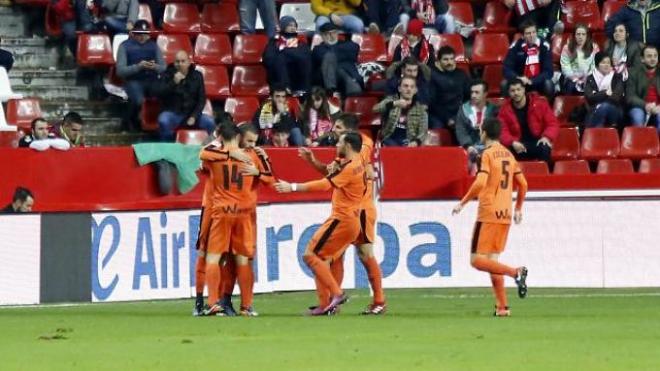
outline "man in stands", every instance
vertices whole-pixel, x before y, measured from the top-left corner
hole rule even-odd
[[[111,34],[124,33],[132,30],[137,20],[139,9],[139,4],[138,0],[100,0],[99,12],[102,24]]]
[[[423,33],[424,23],[420,20],[414,19],[409,22],[406,35],[401,42],[396,48],[394,52],[393,61],[399,61],[409,56],[412,56],[422,63],[432,66],[435,62],[435,52],[433,47],[424,36]]]
[[[174,140],[175,130],[179,127],[187,129],[196,129],[200,128],[207,131],[211,135],[215,127],[213,118],[202,113],[206,102],[204,83],[204,78],[201,72],[197,71],[191,62],[190,57],[184,50],[176,53],[174,64],[170,65],[161,78],[159,95],[162,99],[162,111],[158,118],[160,133],[160,139],[165,142]]]
[[[535,93],[526,94],[524,83],[518,79],[513,79],[509,84],[509,97],[501,108],[498,117],[502,124],[500,141],[505,146],[512,149],[517,160],[539,160],[550,162],[552,145],[559,132],[559,123],[546,99]]]
[[[268,80],[270,85],[281,84],[296,96],[301,96],[308,93],[311,89],[312,60],[310,48],[307,42],[298,38],[297,30],[298,26],[296,20],[290,16],[285,16],[280,19],[280,33],[270,39],[263,53],[263,64],[266,68]]]
[[[420,63],[413,56],[409,56],[398,62],[393,62],[386,71],[387,82],[386,85],[386,95],[396,95],[401,79],[405,77],[410,77],[416,79],[417,87],[417,99],[421,104],[429,105],[430,99],[430,88],[431,70],[426,64]]]
[[[40,117],[35,119],[31,122],[31,133],[26,135],[19,140],[18,147],[30,147],[31,143],[35,141],[42,140],[50,138],[54,138],[53,134],[49,133],[48,127],[48,123],[45,119]]]
[[[523,37],[511,45],[504,61],[503,75],[506,80],[501,83],[501,91],[503,96],[507,91],[507,81],[516,78],[523,82],[527,90],[533,90],[541,93],[551,99],[554,95],[554,85],[552,82],[553,71],[552,56],[549,44],[538,37],[536,24],[532,21],[525,21],[520,26],[520,30],[523,34]]]
[[[631,108],[629,113],[633,125],[638,126],[643,126],[647,124],[652,126],[656,126],[660,133],[660,74],[658,71],[658,48],[654,46],[648,45],[642,49],[642,67],[630,71],[629,77],[626,83],[626,97],[628,104]]]
[[[30,190],[26,188],[22,187],[17,187],[14,194],[12,199],[12,203],[8,205],[0,211],[1,214],[24,213],[31,212],[34,204],[34,197]]]
[[[322,87],[330,94],[334,94],[339,91],[343,96],[349,96],[360,95],[364,87],[363,80],[357,69],[359,49],[358,44],[349,39],[342,41],[338,40],[338,27],[332,23],[326,23],[321,26],[320,30],[323,43],[315,47],[312,51],[312,64],[316,66],[314,78],[314,82]]]
[[[161,51],[155,41],[150,38],[150,30],[148,22],[142,20],[138,20],[131,31],[131,38],[123,42],[118,48],[116,68],[118,76],[124,80],[124,87],[128,97],[128,104],[122,124],[123,130],[138,131],[140,126],[138,116],[146,96],[152,96],[160,74],[165,71],[166,67]]]
[[[383,125],[380,135],[385,146],[401,146],[414,147],[421,146],[427,134],[428,126],[428,121],[427,106],[418,102],[416,98],[417,88],[415,79],[410,77],[403,77],[400,82],[398,95],[388,96],[373,107],[373,112],[381,114],[381,121]]]
[[[430,89],[431,93],[430,116],[430,127],[435,128],[448,127],[453,128],[456,114],[461,106],[470,96],[470,79],[464,71],[456,68],[455,53],[454,49],[449,46],[442,46],[438,52],[438,58],[431,70],[431,85]]]
[[[276,124],[278,125],[278,130],[290,132],[290,144],[301,147],[304,143],[304,137],[297,120],[299,107],[288,101],[287,96],[286,87],[282,85],[276,85],[271,87],[271,97],[265,101],[255,113],[252,124],[260,130],[259,139],[259,144],[268,143],[272,143],[273,131]]]
[[[317,31],[319,31],[321,26],[327,23],[332,23],[347,33],[357,33],[359,34],[364,32],[364,23],[357,15],[358,9],[361,4],[362,0],[310,0],[312,12],[317,15],[316,22]]]
[[[78,113],[73,111],[67,113],[60,124],[52,128],[52,133],[56,138],[60,138],[65,140],[69,143],[71,147],[85,147],[83,132],[84,121]]]

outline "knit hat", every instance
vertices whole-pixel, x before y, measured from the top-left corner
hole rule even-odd
[[[284,32],[284,30],[289,24],[293,23],[298,27],[297,21],[296,21],[294,17],[290,16],[282,16],[279,21],[280,31],[283,32]]]
[[[421,20],[417,19],[413,19],[408,22],[407,32],[409,35],[413,35],[418,37],[422,37],[423,33],[424,24]]]

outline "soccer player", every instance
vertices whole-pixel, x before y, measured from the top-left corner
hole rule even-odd
[[[367,176],[364,164],[360,155],[362,147],[362,138],[358,133],[349,132],[342,135],[337,144],[337,152],[340,162],[334,171],[326,177],[319,180],[299,184],[280,181],[274,186],[279,193],[333,190],[332,199],[332,213],[330,217],[315,233],[307,246],[303,256],[304,261],[314,273],[317,293],[320,305],[309,312],[310,315],[325,315],[333,312],[348,299],[331,273],[329,263],[334,259],[339,258],[350,244],[358,238],[361,230],[360,223],[360,213],[363,199],[367,189]]]
[[[360,134],[362,139],[362,147],[360,151],[360,157],[366,165],[367,176],[367,191],[363,199],[360,214],[361,232],[359,238],[352,243],[357,247],[358,255],[367,272],[368,278],[374,294],[373,301],[361,314],[367,315],[378,315],[386,313],[386,306],[385,297],[382,285],[382,271],[373,253],[373,243],[375,239],[375,228],[377,212],[373,197],[373,180],[375,176],[372,164],[374,142],[367,136]],[[349,113],[343,113],[335,121],[333,128],[334,136],[339,137],[348,132],[354,132],[359,133],[358,129],[359,121],[356,115]],[[299,155],[325,176],[339,164],[341,159],[336,160],[330,164],[325,164],[319,161],[308,148],[299,148]],[[331,262],[331,270],[334,278],[340,286],[343,280],[344,268],[343,260],[344,254]]]
[[[518,192],[513,219],[517,225],[522,221],[522,207],[527,187],[527,183],[514,157],[509,150],[499,143],[501,128],[500,121],[492,117],[484,121],[480,130],[481,141],[486,147],[482,155],[476,179],[467,193],[460,202],[452,211],[453,216],[460,213],[465,204],[475,197],[479,197],[478,215],[473,234],[471,253],[471,265],[478,270],[490,273],[491,281],[496,301],[494,316],[509,316],[510,312],[507,301],[504,285],[504,275],[509,276],[515,279],[518,289],[519,298],[524,298],[527,294],[526,279],[528,272],[526,267],[513,268],[498,262],[499,254],[504,251],[510,225],[513,187],[517,184]]]

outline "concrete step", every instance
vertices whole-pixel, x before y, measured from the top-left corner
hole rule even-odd
[[[71,69],[67,70],[30,69],[12,69],[9,74],[10,80],[12,86],[19,85],[33,85],[56,86],[76,86],[76,70]]]
[[[42,101],[55,100],[80,101],[89,99],[89,94],[88,87],[84,86],[59,86],[37,85],[28,85],[18,84],[16,85],[11,85],[14,92],[20,93],[25,96],[36,97],[40,98]]]
[[[20,37],[26,35],[26,28],[25,15],[11,8],[5,7],[0,7],[0,33],[4,37]]]
[[[121,119],[117,118],[105,118],[89,117],[83,116],[85,124],[85,128],[84,129],[85,135],[104,135],[117,134],[121,133]]]
[[[2,42],[0,46],[5,49],[13,53],[15,61],[14,68],[19,69],[46,69],[58,66],[61,59],[62,52],[60,51],[61,47],[59,44],[50,42],[42,38],[35,37],[35,38],[16,37],[14,38],[3,38]]]
[[[68,111],[75,111],[85,118],[90,117],[105,119],[120,118],[124,111],[126,106],[125,103],[113,101],[96,102],[86,101],[72,101],[53,100],[49,101],[41,101],[41,107],[45,114],[51,116],[57,116],[65,110],[65,104],[68,104]]]
[[[153,139],[148,134],[140,133],[123,133],[101,134],[89,134],[85,133],[85,143],[91,146],[127,146],[146,141],[152,141]]]

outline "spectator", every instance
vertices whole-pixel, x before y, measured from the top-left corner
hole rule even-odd
[[[406,36],[396,48],[393,57],[393,61],[400,61],[409,56],[413,56],[419,61],[430,66],[432,66],[435,62],[435,51],[423,34],[424,23],[418,19],[414,19],[409,22]]]
[[[517,159],[526,160],[541,160],[550,162],[552,143],[556,138],[559,132],[559,123],[546,99],[534,93],[526,94],[525,85],[520,79],[513,79],[509,84],[509,97],[501,107],[498,117],[502,123],[501,143],[506,146],[512,148],[513,152]]]
[[[340,136],[346,132],[351,131],[357,132],[359,129],[359,120],[357,116],[353,113],[340,113],[336,118],[332,130],[319,138],[318,142],[318,146],[325,147],[332,147],[336,146]]]
[[[320,27],[325,24],[330,22],[347,33],[364,33],[364,22],[356,14],[360,5],[363,0],[310,0],[312,12],[317,15],[316,22],[317,31],[320,31]]]
[[[239,4],[240,26],[241,32],[244,34],[254,34],[256,30],[257,9],[264,25],[266,35],[270,38],[272,38],[276,36],[277,18],[275,0],[240,0]]]
[[[323,42],[312,50],[312,57],[313,65],[316,66],[314,80],[316,84],[321,85],[330,93],[340,92],[344,96],[360,95],[364,87],[364,82],[357,69],[358,60],[359,46],[349,38],[343,41],[338,41],[338,28],[332,23],[325,23],[320,27],[321,35]]]
[[[90,13],[86,6],[86,2],[82,0],[51,0],[51,9],[55,14],[55,16],[60,24],[66,45],[69,49],[74,57],[77,55],[77,31],[86,33],[92,31],[93,27]]]
[[[456,68],[455,53],[451,47],[444,46],[439,49],[438,58],[432,68],[430,92],[431,96],[430,115],[430,128],[453,127],[455,117],[463,103],[469,99],[470,95],[470,79],[464,71]]]
[[[329,101],[324,90],[318,87],[314,87],[310,95],[305,103],[299,120],[302,124],[303,132],[305,136],[305,145],[310,146],[318,146],[318,140],[326,134],[332,131],[333,123],[333,118],[340,114],[340,109]]]
[[[614,26],[613,40],[608,40],[604,51],[611,57],[615,72],[621,74],[624,82],[628,79],[628,70],[641,67],[641,44],[635,41],[629,40],[629,35],[625,24],[621,23]]]
[[[282,84],[287,87],[290,91],[294,91],[296,96],[300,96],[309,92],[311,85],[311,52],[309,46],[306,42],[299,39],[297,33],[297,22],[292,16],[285,16],[280,19],[280,34],[271,39],[265,49],[263,55],[263,63],[267,70],[268,78],[270,85],[277,85]]]
[[[456,116],[456,136],[459,144],[467,151],[471,169],[475,163],[478,156],[483,150],[484,146],[480,139],[480,128],[484,121],[489,118],[496,118],[498,113],[498,107],[492,103],[487,101],[488,87],[487,83],[482,80],[474,80],[470,86],[470,100],[462,105]]]
[[[410,77],[403,77],[400,82],[398,95],[388,96],[372,108],[374,112],[381,114],[381,120],[383,127],[380,134],[383,145],[388,146],[401,146],[416,147],[421,145],[424,141],[426,137],[428,129],[428,120],[427,107],[416,100],[416,95],[417,91],[415,79]]]
[[[128,106],[122,124],[123,129],[132,131],[140,128],[138,116],[146,96],[154,96],[155,91],[154,87],[157,83],[159,76],[166,68],[162,53],[155,41],[150,38],[150,30],[148,22],[143,20],[137,20],[130,34],[132,36],[118,47],[116,69],[117,75],[124,80],[124,87],[128,97]]]
[[[564,31],[564,24],[559,19],[561,5],[566,0],[502,0],[506,7],[513,10],[514,14],[512,18],[514,23],[518,25],[528,22],[532,22],[537,25],[542,39],[549,38],[551,30],[556,34],[561,35]]]
[[[278,130],[287,130],[290,134],[289,138],[293,146],[302,146],[305,141],[297,119],[299,115],[299,106],[293,104],[287,100],[287,95],[286,88],[281,85],[275,85],[271,87],[271,97],[265,100],[261,106],[255,113],[252,124],[260,130],[259,140],[259,144],[272,143],[273,131],[275,125],[279,123]]]
[[[587,78],[584,92],[588,105],[588,109],[589,113],[586,122],[586,127],[602,127],[603,125],[614,126],[618,125],[623,117],[623,112],[621,107],[624,99],[624,84],[621,74],[616,72],[613,67],[611,58],[606,52],[598,52],[595,56],[596,69]]]
[[[12,202],[0,211],[0,213],[4,214],[23,213],[31,212],[34,204],[34,197],[30,190],[26,188],[22,187],[17,187],[12,198]]]
[[[111,34],[124,33],[132,30],[138,18],[139,4],[138,0],[102,0],[100,7],[101,23]]]
[[[281,122],[273,125],[272,131],[272,135],[270,140],[267,144],[275,147],[279,147],[284,148],[289,146],[291,132],[287,126]]]
[[[14,60],[13,54],[11,52],[4,49],[0,49],[0,67],[4,67],[8,74],[9,72],[13,66]]]
[[[550,99],[554,96],[554,86],[552,82],[553,71],[552,56],[548,43],[542,40],[537,37],[537,29],[535,23],[528,21],[521,24],[520,29],[524,36],[514,43],[510,48],[505,58],[503,71],[505,80],[501,85],[501,91],[503,96],[507,91],[507,80],[518,79],[523,82],[527,90],[531,90],[540,92]]]
[[[60,138],[56,138],[55,135],[49,132],[48,123],[44,118],[36,118],[31,123],[31,134],[24,135],[19,141],[18,146],[22,148],[30,148],[41,151],[47,150],[52,147],[61,150],[68,150],[71,145],[67,140]]]
[[[374,34],[380,34],[381,30],[390,34],[399,21],[400,10],[402,1],[400,0],[363,0],[361,6],[363,10],[365,24],[368,24],[368,32]]]
[[[175,130],[180,127],[188,129],[204,129],[211,135],[215,127],[214,118],[202,113],[206,102],[204,83],[204,77],[201,72],[197,71],[191,62],[190,57],[185,51],[180,51],[176,54],[174,63],[168,67],[160,80],[160,89],[157,94],[162,98],[162,111],[158,118],[161,141],[167,142],[175,141]]]
[[[594,70],[594,56],[599,50],[599,46],[592,41],[592,37],[587,26],[583,24],[578,24],[567,44],[563,46],[561,53],[560,62],[563,82],[562,83],[562,92],[565,94],[574,94],[583,92],[586,79]]]
[[[639,0],[635,1],[628,1],[627,5],[623,7],[609,18],[605,25],[605,32],[611,39],[617,24],[624,24],[627,31],[628,31],[630,40],[660,47],[660,2],[652,0]]]
[[[419,102],[428,106],[430,102],[430,89],[431,69],[425,64],[420,63],[414,58],[416,57],[409,56],[398,62],[393,62],[386,71],[387,82],[386,85],[386,95],[396,95],[397,93],[400,81],[404,77],[410,77],[416,79],[418,90],[417,95],[417,99]]]
[[[52,133],[55,138],[60,138],[65,140],[69,143],[71,147],[85,147],[83,131],[84,122],[81,116],[76,112],[67,112],[61,123],[53,128]]]
[[[423,22],[424,25],[432,27],[436,29],[438,33],[454,33],[456,28],[454,18],[448,12],[449,9],[447,0],[402,0],[403,8],[403,12],[400,16],[400,23],[394,31],[395,33],[400,34],[406,32],[410,19],[417,19]]]
[[[642,50],[642,67],[631,71],[626,86],[626,99],[629,107],[631,107],[629,114],[633,125],[637,126],[652,125],[657,127],[660,133],[660,73],[658,73],[658,48],[651,45],[646,45]]]

